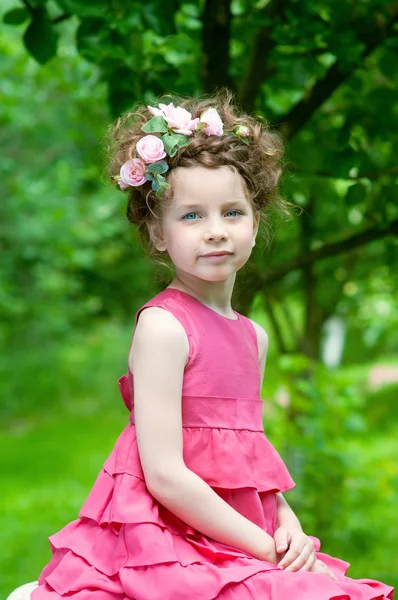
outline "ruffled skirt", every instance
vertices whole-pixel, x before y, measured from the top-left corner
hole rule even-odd
[[[32,600],[211,600],[352,600],[393,599],[393,587],[368,579],[353,580],[345,576],[349,563],[319,552],[320,542],[314,537],[318,557],[339,577],[336,582],[325,574],[304,572],[287,572],[270,563],[257,559],[246,553],[208,538],[182,521],[160,504],[147,490],[139,459],[134,426],[130,424],[121,434],[111,455],[104,465],[80,513],[80,518],[72,522],[50,538],[53,557],[40,575],[39,586],[32,594]],[[184,459],[187,467],[196,472],[231,506],[272,535],[276,526],[276,492],[291,488],[294,484],[276,451],[261,432],[222,429],[184,428]],[[231,458],[240,457],[238,466]]]

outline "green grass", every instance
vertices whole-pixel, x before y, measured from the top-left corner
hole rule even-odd
[[[351,544],[331,547],[325,550],[351,563],[348,575],[353,578],[368,578],[378,580],[398,588],[398,556],[395,550],[398,531],[398,464],[396,458],[398,454],[398,426],[383,434],[375,433],[366,435],[361,439],[348,440],[344,442],[344,452],[350,465],[347,475],[346,485],[350,487],[348,494],[350,500],[347,504],[352,506],[348,520]]]
[[[121,430],[128,421],[128,414],[124,407],[112,407],[108,414],[92,407],[83,414],[78,411],[74,414],[60,410],[28,424],[17,424],[0,436],[0,467],[3,482],[0,500],[0,560],[1,568],[0,597],[5,597],[12,589],[25,582],[37,579],[38,575],[51,556],[47,537],[75,518],[95,478]]]
[[[119,392],[117,380],[126,370],[129,345],[132,327],[107,322],[87,332],[70,334],[58,348],[41,347],[39,353],[31,349],[17,349],[2,357],[4,377],[0,383],[1,398],[0,459],[1,484],[0,505],[0,598],[5,598],[12,589],[25,582],[36,579],[50,557],[50,547],[47,538],[76,517],[103,463],[128,420],[128,414]]]

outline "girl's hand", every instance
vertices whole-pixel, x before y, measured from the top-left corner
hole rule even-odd
[[[285,527],[281,526],[274,532],[274,538],[276,550],[278,554],[285,554],[278,566],[286,570],[295,572],[300,570],[311,571],[317,560],[313,541],[300,529],[293,529],[289,530]]]
[[[285,555],[278,565],[283,568],[287,564],[286,571],[295,571],[306,570],[315,573],[321,573],[326,574],[333,580],[338,581],[337,576],[321,560],[316,558],[313,541],[300,530],[288,530],[284,527],[279,527],[274,534],[275,546],[279,555],[289,548]],[[305,557],[308,555],[307,560]]]
[[[310,570],[311,572],[322,573],[326,574],[332,579],[336,581],[338,581],[337,577],[321,560],[317,559],[314,564],[311,568]]]

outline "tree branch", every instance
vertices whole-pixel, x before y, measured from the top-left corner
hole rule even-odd
[[[281,301],[278,296],[278,300],[283,316],[284,314],[284,319],[287,326],[290,334],[293,341],[293,351],[296,352],[300,347],[301,337],[295,323],[294,318],[287,302],[285,301]]]
[[[284,339],[280,325],[275,313],[274,309],[275,303],[274,299],[267,295],[263,296],[265,307],[272,325],[277,343],[281,354],[286,354],[288,351]]]
[[[326,53],[324,48],[320,49],[316,48],[306,51],[298,51],[294,53],[282,54],[285,59],[293,60],[297,60],[297,58],[312,56],[318,56]],[[264,66],[262,83],[270,77],[274,75],[278,72],[278,64],[274,62],[273,63],[269,63]],[[278,52],[278,47],[276,44],[275,48],[275,52]],[[254,109],[254,100],[252,103]]]
[[[300,269],[316,261],[343,253],[378,239],[386,237],[390,235],[398,235],[398,219],[383,227],[375,227],[364,231],[349,238],[334,243],[328,244],[322,247],[304,254],[282,265],[272,268],[267,272],[261,273],[257,273],[256,279],[256,290],[270,285],[281,279],[290,272]]]
[[[229,53],[231,19],[232,17],[230,4],[231,0],[206,0],[203,14],[202,45],[202,59],[201,70],[204,92],[209,93],[213,92],[218,87],[226,86],[234,90],[234,84],[229,74],[230,52]]]
[[[253,43],[251,50],[247,68],[242,80],[238,95],[238,101],[247,112],[252,112],[259,89],[268,72],[268,60],[271,52],[276,45],[275,41],[271,37],[271,33],[275,25],[275,20],[284,13],[285,8],[288,4],[288,0],[272,0],[263,11],[263,18],[269,19],[269,24],[263,27],[258,31]]]
[[[279,127],[282,134],[287,138],[291,138],[300,131],[315,112],[333,93],[341,84],[351,76],[358,66],[358,63],[352,65],[352,67],[349,71],[343,66],[341,61],[337,60],[322,79],[318,80],[312,88],[298,104],[290,110],[288,114],[280,120]],[[398,7],[394,7],[392,17],[385,27],[381,27],[378,20],[374,19],[374,27],[371,33],[368,34],[367,38],[362,38],[365,44],[365,48],[361,56],[362,61],[382,42],[388,37],[398,19]]]

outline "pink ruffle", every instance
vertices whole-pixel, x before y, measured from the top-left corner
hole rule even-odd
[[[196,473],[207,482],[210,486],[231,489],[251,487],[260,492],[275,492],[284,491],[293,488],[295,484],[279,454],[266,437],[262,431],[253,431],[210,428],[193,428],[185,427],[183,431],[184,449],[184,460],[187,467]]]
[[[353,580],[345,576],[348,563],[321,553],[317,555],[338,575],[339,581],[333,581],[327,575],[304,572],[289,573],[268,562],[259,560],[237,550],[208,539],[201,535],[182,537],[151,523],[126,524],[117,531],[110,526],[101,527],[90,519],[83,518],[71,523],[60,532],[50,538],[54,554],[53,558],[41,576],[39,588],[32,594],[32,600],[44,600],[50,598],[66,598],[76,600],[174,600],[194,599],[199,600],[252,600],[258,598],[308,600],[370,600],[393,599],[393,588],[370,579]]]
[[[251,600],[255,598],[309,600],[373,600],[393,597],[393,588],[371,579],[353,580],[344,576],[350,564],[319,552],[320,542],[314,537],[318,557],[326,563],[340,579],[336,583],[326,575],[304,572],[288,573],[267,562],[259,560],[242,551],[207,538],[176,517],[154,499],[146,487],[139,459],[134,426],[130,424],[121,434],[111,455],[106,462],[81,510],[79,519],[72,522],[50,538],[53,554],[52,559],[40,576],[39,587],[32,593],[32,600],[146,600]],[[272,535],[276,525],[276,506],[275,491],[291,487],[292,480],[284,470],[277,476],[279,457],[261,433],[253,432],[192,428],[184,428],[184,457],[188,467],[196,470],[233,507]],[[236,451],[248,465],[231,468]],[[217,469],[206,470],[203,465],[217,460]]]
[[[183,455],[186,466],[206,481],[210,486],[228,489],[234,489],[250,487],[260,492],[275,491],[285,491],[295,486],[294,482],[278,453],[262,432],[209,428],[197,428],[183,427]],[[104,464],[104,470],[111,476],[124,473],[144,480],[136,439],[135,427],[129,424],[119,437],[113,451]],[[99,490],[92,489],[93,496],[103,495],[102,481]],[[239,465],[233,458],[239,456]]]
[[[261,415],[262,401],[258,399],[183,396],[183,455],[186,466],[197,474],[211,486],[227,489],[236,489],[250,487],[260,492],[272,491],[276,492],[290,490],[295,484],[279,454],[264,434]],[[125,472],[144,479],[140,462],[135,435],[132,378],[124,375],[117,380],[125,404],[131,411],[132,428],[127,427],[121,435],[111,456],[105,464],[105,470],[110,474]]]
[[[198,428],[183,428],[184,460],[187,467],[196,473],[222,497],[237,510],[265,530],[274,528],[275,498],[274,492],[291,488],[294,483],[281,459],[264,435],[258,432],[253,432]],[[194,530],[159,504],[147,490],[139,456],[134,425],[129,424],[120,436],[112,452],[98,476],[78,516],[94,520],[102,526],[115,523],[153,523],[178,535],[194,535]],[[237,455],[241,457],[239,466],[230,458]]]

